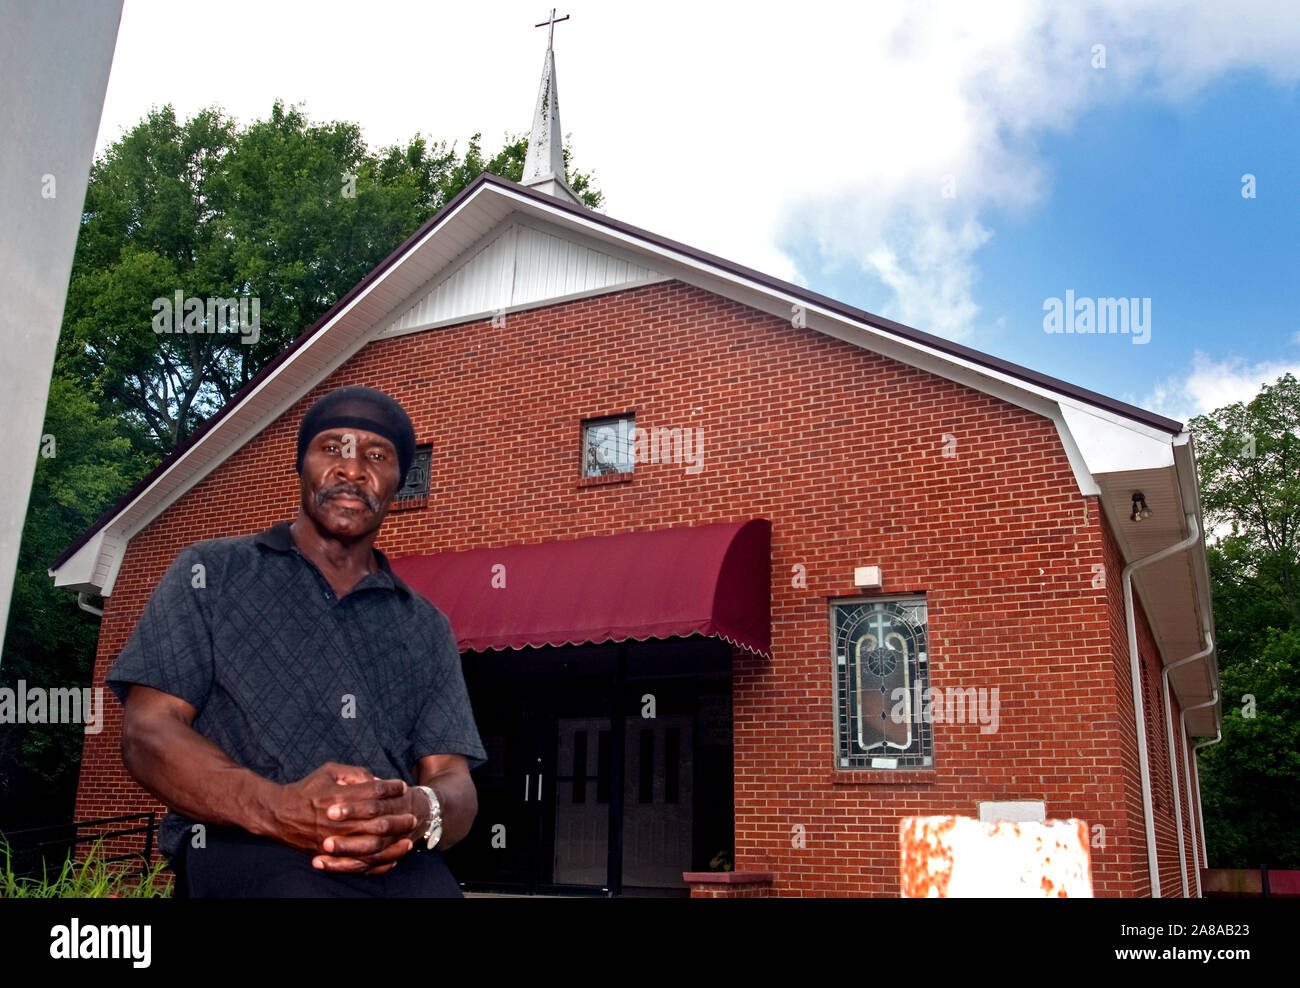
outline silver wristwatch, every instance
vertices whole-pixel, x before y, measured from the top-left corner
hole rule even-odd
[[[440,840],[442,835],[441,805],[437,793],[429,786],[415,786],[429,797],[431,811],[431,819],[428,827],[422,838],[427,842],[421,850],[433,850]]]

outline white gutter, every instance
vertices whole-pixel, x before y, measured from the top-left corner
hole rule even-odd
[[[103,614],[102,608],[95,607],[87,602],[90,595],[85,590],[78,593],[77,601],[78,605],[82,610],[102,618]]]
[[[1183,505],[1191,505],[1203,532],[1205,527],[1196,472],[1196,467],[1190,432],[1185,432],[1174,440],[1173,446],[1175,467]],[[1211,595],[1212,582],[1209,573],[1206,553],[1202,551],[1189,554],[1197,602],[1202,618],[1202,627],[1207,635],[1214,630],[1214,611]],[[1213,692],[1219,688],[1217,655],[1215,661],[1207,662],[1206,668],[1209,674],[1209,692]],[[1215,709],[1213,720],[1216,730],[1222,726],[1222,709]],[[1201,736],[1210,735],[1207,729]]]
[[[1209,701],[1188,708],[1180,714],[1180,722],[1184,767],[1184,775],[1189,781],[1189,799],[1195,791],[1195,807],[1189,806],[1189,818],[1192,834],[1193,858],[1193,867],[1197,877],[1198,898],[1203,897],[1200,890],[1200,870],[1203,857],[1199,852],[1197,816],[1193,813],[1193,809],[1199,810],[1200,804],[1199,781],[1194,771],[1195,765],[1189,766],[1189,760],[1187,742],[1186,717],[1191,711],[1209,706],[1218,702],[1217,689]],[[1196,788],[1192,790],[1192,783],[1195,778]],[[1203,833],[1203,819],[1201,820],[1201,830]]]
[[[1193,777],[1196,783],[1196,791],[1197,809],[1200,816],[1200,824],[1202,847],[1202,859],[1208,868],[1208,843],[1206,839],[1203,818],[1203,810],[1199,782],[1199,771],[1195,753],[1204,747],[1215,745],[1222,740],[1222,732],[1221,727],[1216,733],[1216,737],[1212,740],[1195,745],[1192,750],[1192,765]],[[1217,702],[1219,696],[1216,691],[1213,702]]]
[[[1196,543],[1200,537],[1199,527],[1193,513],[1185,515],[1189,533],[1187,537],[1153,554],[1128,564],[1122,572],[1122,579],[1130,663],[1131,681],[1135,719],[1135,731],[1138,744],[1140,782],[1142,793],[1149,876],[1152,898],[1161,897],[1153,813],[1145,721],[1133,599],[1132,575],[1136,570],[1180,552]]]
[[[1170,774],[1174,800],[1182,892],[1184,898],[1189,898],[1189,890],[1183,834],[1183,823],[1181,801],[1181,788],[1178,781],[1177,758],[1173,756],[1174,739],[1173,734],[1172,705],[1170,697],[1170,673],[1178,667],[1204,658],[1212,652],[1214,647],[1212,637],[1207,631],[1204,638],[1208,643],[1205,648],[1164,668],[1162,675],[1162,688],[1167,736],[1167,748],[1170,752]],[[1180,739],[1185,731],[1185,721],[1180,714]],[[1190,778],[1184,765],[1184,775],[1188,782],[1190,799]],[[1195,831],[1193,826],[1193,844],[1195,841]],[[1182,747],[1185,755],[1186,748],[1184,743]]]

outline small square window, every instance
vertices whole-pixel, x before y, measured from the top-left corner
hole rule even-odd
[[[612,474],[632,473],[634,466],[634,434],[635,424],[633,416],[585,421],[582,426],[582,477],[597,477]]]
[[[933,742],[931,718],[925,715],[925,699],[928,695],[928,643],[926,602],[921,598],[833,603],[831,613],[837,712],[837,760],[841,767],[871,769],[912,769],[933,767]]]

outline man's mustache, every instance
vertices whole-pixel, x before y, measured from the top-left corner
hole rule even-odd
[[[372,512],[377,512],[379,508],[378,498],[366,490],[345,484],[338,484],[318,491],[315,496],[315,500],[318,506],[322,506],[331,498],[341,495],[351,496],[363,501]]]

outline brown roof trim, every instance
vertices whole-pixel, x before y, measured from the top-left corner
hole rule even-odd
[[[48,566],[54,570],[63,564],[233,410],[244,398],[344,308],[483,185],[494,185],[553,209],[563,211],[610,228],[655,247],[675,252],[844,316],[933,349],[1009,375],[1159,429],[1176,434],[1184,431],[1181,423],[1134,406],[853,307],[747,267],[485,172],[476,178],[394,250],[250,380],[229,402],[198,428],[102,515]]]

